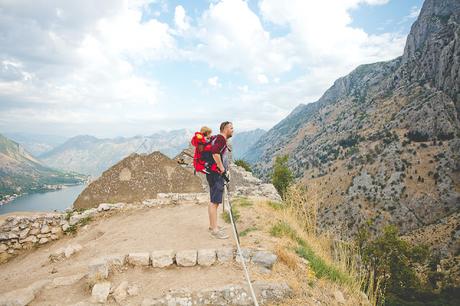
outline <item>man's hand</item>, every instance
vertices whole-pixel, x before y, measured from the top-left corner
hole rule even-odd
[[[224,170],[221,175],[222,175],[222,176],[227,183],[229,183],[230,180],[228,175],[228,171]]]

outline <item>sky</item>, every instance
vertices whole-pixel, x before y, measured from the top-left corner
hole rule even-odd
[[[299,104],[315,102],[336,79],[345,75],[361,64],[393,59],[402,54],[407,35],[423,4],[423,0],[219,0],[168,1],[162,0],[46,0],[0,0],[0,132],[17,132],[61,135],[69,137],[82,134],[106,137],[148,135],[161,130],[187,129],[194,130],[205,124],[216,129],[220,121],[232,120],[236,132],[258,128],[269,129],[286,116]]]

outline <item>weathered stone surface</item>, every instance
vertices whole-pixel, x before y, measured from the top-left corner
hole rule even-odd
[[[68,258],[75,253],[81,250],[82,248],[83,247],[79,244],[72,244],[70,245],[69,245],[65,248],[64,253],[65,257]]]
[[[176,254],[176,262],[178,266],[183,266],[185,267],[192,266],[196,265],[197,261],[197,251],[195,250],[181,250],[183,251],[178,251]]]
[[[232,248],[219,248],[221,249],[217,249],[217,259],[219,263],[223,263],[232,261],[234,258],[234,249]]]
[[[132,253],[128,254],[128,263],[135,266],[148,266],[150,262],[150,256],[148,252],[142,252],[140,253]]]
[[[132,284],[128,286],[127,291],[128,295],[131,296],[135,296],[139,295],[139,287],[137,285],[133,284]]]
[[[341,304],[345,304],[346,302],[345,298],[344,298],[343,294],[340,290],[336,290],[333,295],[334,295],[334,297],[337,303]]]
[[[69,224],[71,225],[75,225],[83,219],[83,218],[80,214],[76,213],[75,213],[70,217]]]
[[[169,266],[173,264],[174,262],[175,255],[175,251],[173,250],[158,250],[160,251],[155,251],[151,252],[151,258],[152,266],[161,268]]]
[[[260,265],[269,269],[271,269],[273,265],[276,261],[278,257],[274,254],[268,251],[257,251],[253,254],[252,258],[252,262],[255,264]]]
[[[157,299],[153,298],[145,298],[142,302],[141,306],[164,305],[253,305],[252,297],[248,291],[239,285],[228,285],[222,287],[205,289],[195,292],[186,289],[174,290],[171,291],[166,295]],[[279,302],[291,294],[291,290],[286,283],[277,283],[261,282],[259,281],[254,284],[257,297],[260,303],[263,304],[269,302]]]
[[[128,282],[126,281],[122,281],[113,292],[113,296],[116,302],[120,304],[127,298],[127,294]]]
[[[43,234],[51,232],[51,231],[50,227],[46,224],[44,224],[41,228],[40,233]]]
[[[47,285],[47,288],[53,288],[63,286],[68,286],[76,284],[76,283],[82,279],[85,275],[84,273],[80,273],[80,274],[71,275],[69,276],[57,277],[53,279],[51,284]]]
[[[253,252],[249,249],[245,248],[241,248],[242,255],[245,261],[245,262],[249,262],[251,258],[251,253]],[[235,260],[239,263],[241,263],[242,262],[241,257],[237,249],[235,256]]]
[[[97,303],[105,303],[110,292],[111,284],[110,282],[100,282],[102,283],[97,283],[93,286],[92,290],[92,294],[91,301]]]
[[[50,240],[47,238],[43,237],[42,239],[41,237],[38,243],[40,244],[44,244],[48,242]]]
[[[215,263],[216,259],[216,250],[212,249],[199,249],[197,255],[197,261],[198,265],[205,266],[210,266]]]
[[[108,276],[109,272],[109,268],[104,258],[94,259],[89,265],[88,268],[89,269],[88,278],[93,279],[106,279]]]
[[[118,267],[123,266],[126,262],[126,258],[127,256],[123,254],[111,254],[113,255],[108,255],[103,258],[109,267],[115,266]]]

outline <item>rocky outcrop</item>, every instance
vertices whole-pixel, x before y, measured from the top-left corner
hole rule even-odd
[[[103,172],[102,176],[90,184],[79,196],[74,203],[74,208],[87,208],[94,207],[100,203],[133,202],[141,202],[146,199],[150,199],[155,198],[158,193],[182,192],[182,193],[203,191],[200,180],[190,172],[184,169],[171,159],[159,152],[154,152],[148,155],[140,154],[132,154],[107,170]]]
[[[411,29],[403,56],[390,61],[359,66],[348,75],[337,80],[317,102],[299,106],[287,117],[266,133],[248,152],[246,159],[252,162],[255,173],[265,181],[269,180],[273,162],[277,155],[289,155],[289,165],[299,182],[307,186],[310,198],[317,199],[318,211],[318,225],[322,230],[334,232],[344,238],[352,237],[361,226],[369,227],[372,233],[378,233],[387,224],[396,224],[403,234],[428,226],[458,211],[460,198],[460,106],[460,2],[456,0],[426,0],[419,17]],[[439,243],[451,245],[454,241],[447,242],[443,240]]]

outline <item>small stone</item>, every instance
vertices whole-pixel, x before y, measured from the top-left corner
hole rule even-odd
[[[346,302],[346,301],[344,297],[342,292],[338,290],[337,289],[334,293],[334,297],[336,301],[340,304],[345,304]]]
[[[113,296],[117,303],[121,304],[121,302],[122,302],[126,299],[127,295],[128,282],[126,281],[122,281],[118,287],[114,290],[113,295]]]
[[[128,263],[129,263],[135,266],[148,266],[150,261],[150,254],[146,252],[142,252],[144,253],[132,253],[128,254]]]
[[[155,251],[151,252],[151,256],[152,266],[155,267],[163,268],[169,266],[173,264],[174,260],[175,253],[174,250],[158,250],[160,251]]]
[[[192,266],[196,265],[197,261],[197,251],[195,250],[185,250],[181,251],[176,252],[176,262],[178,266],[189,267],[187,266]]]
[[[30,230],[29,235],[36,235],[40,233],[40,229],[38,228],[34,228]]]
[[[205,266],[210,266],[215,263],[216,259],[216,251],[213,249],[201,249],[203,250],[198,250],[197,257],[197,259],[198,265]]]
[[[69,223],[64,223],[62,226],[62,230],[65,231],[67,231],[70,227]]]
[[[62,231],[60,227],[52,227],[51,229],[51,233],[54,234],[58,234]]]
[[[50,262],[55,262],[63,260],[65,257],[65,248],[60,248],[53,253],[49,255],[49,258]]]
[[[252,262],[255,264],[262,266],[266,268],[271,269],[273,265],[276,261],[278,257],[274,254],[268,251],[256,251],[252,257]]]
[[[68,258],[73,254],[81,250],[82,248],[83,247],[79,244],[71,244],[73,245],[69,245],[65,248],[64,253],[65,257]]]
[[[97,283],[93,286],[92,291],[92,296],[91,298],[92,302],[99,303],[106,303],[108,295],[109,295],[110,291],[111,283],[109,282],[100,282],[102,283]]]
[[[69,223],[70,225],[74,225],[78,223],[82,218],[82,216],[77,213],[74,213],[70,218]]]
[[[103,203],[99,204],[99,205],[97,209],[98,212],[110,210],[112,208],[111,206],[113,205],[106,203]]]
[[[44,224],[41,228],[40,232],[41,234],[45,234],[51,232],[51,231],[50,227],[46,224]]]
[[[123,266],[126,262],[126,255],[122,254],[113,254],[105,257],[104,258],[105,261],[109,267],[113,266],[117,266],[119,267]]]
[[[30,231],[30,229],[26,228],[19,233],[19,238],[22,239],[26,238]]]
[[[139,287],[135,285],[130,285],[127,289],[127,291],[128,295],[133,296],[137,296],[139,293]]]
[[[48,238],[42,237],[44,238],[40,238],[39,243],[39,244],[43,244],[48,242],[50,240]]]
[[[250,260],[251,254],[251,250],[246,248],[241,248],[242,255],[246,263],[247,262]],[[238,250],[236,251],[235,260],[239,263],[241,263],[241,258],[239,254],[238,255]]]
[[[223,263],[232,261],[234,257],[234,252],[233,248],[220,248],[222,249],[217,249],[217,258],[218,262]]]
[[[0,244],[0,253],[1,253],[5,252],[8,248],[9,247],[5,244]]]

